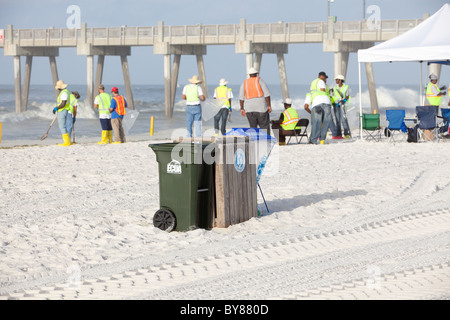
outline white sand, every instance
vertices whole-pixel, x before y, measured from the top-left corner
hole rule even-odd
[[[446,298],[450,296],[449,264],[450,260],[450,146],[448,142],[415,144],[359,141],[328,141],[327,145],[290,145],[274,149],[260,184],[271,213],[225,229],[199,230],[167,233],[152,226],[152,216],[159,207],[159,176],[155,154],[148,145],[157,141],[131,139],[129,143],[103,146],[84,141],[70,147],[58,147],[53,140],[42,146],[0,148],[0,298],[61,299],[132,298],[155,299],[266,299],[341,298],[345,299],[388,298],[390,294],[399,299]],[[398,280],[406,283],[400,293]],[[265,208],[259,193],[259,207]]]

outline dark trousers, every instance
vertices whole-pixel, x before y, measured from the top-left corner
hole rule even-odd
[[[229,110],[228,108],[221,108],[218,113],[214,116],[214,127],[217,132],[219,129],[219,121],[221,124],[220,130],[223,136],[226,132],[226,123],[228,118]]]
[[[109,131],[112,130],[111,119],[100,119],[100,121],[102,129],[103,130]]]
[[[260,128],[265,130],[269,135],[270,133],[270,117],[268,112],[246,112],[246,114],[249,124],[250,128],[257,128],[259,124]]]
[[[282,143],[286,142],[286,136],[290,136],[295,134],[294,130],[286,130],[282,129],[281,125],[281,121],[277,120],[273,121],[272,122],[272,128],[275,132],[275,130],[279,130],[279,135],[278,140],[281,144]]]

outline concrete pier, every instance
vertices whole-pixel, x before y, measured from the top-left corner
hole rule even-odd
[[[323,51],[334,53],[334,73],[346,76],[349,54],[373,46],[375,42],[386,41],[418,25],[423,19],[403,20],[384,20],[376,30],[365,27],[364,21],[335,21],[332,16],[325,22],[308,22],[247,24],[245,19],[241,19],[239,24],[219,25],[205,25],[165,26],[162,21],[156,26],[137,27],[89,28],[84,24],[78,29],[15,29],[10,25],[4,34],[4,38],[0,42],[0,48],[4,48],[4,56],[13,56],[16,103],[15,107],[17,114],[27,110],[28,96],[33,58],[37,56],[49,57],[53,84],[59,79],[55,57],[59,56],[59,48],[74,47],[77,51],[77,55],[86,55],[87,80],[87,95],[85,101],[89,106],[93,106],[93,101],[103,77],[105,56],[120,56],[127,101],[130,108],[135,108],[128,65],[128,56],[131,56],[131,46],[153,46],[153,53],[163,55],[164,67],[165,101],[165,117],[172,117],[177,88],[178,76],[182,55],[196,55],[198,75],[202,81],[202,86],[207,96],[207,70],[203,58],[207,53],[207,45],[234,45],[236,53],[244,55],[247,71],[251,66],[260,70],[263,54],[276,54],[283,99],[289,97],[289,89],[284,55],[288,54],[288,45],[310,43],[323,43]],[[368,78],[371,106],[374,111],[378,109],[372,65],[366,65],[366,74]],[[21,56],[26,57],[23,85],[21,74]],[[94,66],[94,57],[98,57],[96,70]],[[65,75],[60,75],[63,80]]]

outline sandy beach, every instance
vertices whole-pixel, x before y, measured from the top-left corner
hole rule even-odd
[[[257,200],[264,215],[230,227],[167,233],[153,226],[152,216],[159,207],[159,187],[158,164],[149,143],[170,141],[132,135],[125,144],[99,145],[94,141],[82,141],[69,147],[57,147],[58,141],[46,140],[46,145],[6,146],[1,143],[0,262],[0,299],[310,299],[448,299],[450,295],[450,173],[447,162],[450,157],[450,143],[367,142],[357,139],[346,141],[327,141],[327,145],[299,145],[275,146],[260,182],[270,212],[266,211],[260,193]]]

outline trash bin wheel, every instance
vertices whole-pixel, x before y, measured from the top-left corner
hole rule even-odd
[[[160,209],[154,213],[153,222],[154,226],[160,229],[165,231],[170,232],[174,230],[176,226],[176,217],[174,213],[167,209]]]

